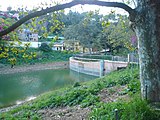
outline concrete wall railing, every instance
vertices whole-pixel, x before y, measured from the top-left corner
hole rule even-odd
[[[90,59],[84,58],[83,59],[81,58],[78,59],[78,57],[74,58],[75,57],[71,57],[69,61],[70,67],[70,69],[78,72],[90,75],[96,76],[100,76],[100,77],[108,73],[118,69],[119,68],[127,67],[128,63],[128,62],[113,61],[107,60]]]
[[[69,63],[70,69],[78,72],[91,75],[98,76],[100,75],[100,62],[99,61],[91,62],[74,59],[72,56],[69,61]]]
[[[104,63],[105,74],[106,74],[119,69],[120,68],[122,68],[127,67],[128,63],[128,62],[114,61],[105,60],[104,62],[105,64]]]

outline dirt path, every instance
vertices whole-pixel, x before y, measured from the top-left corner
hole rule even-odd
[[[6,74],[17,73],[22,72],[35,71],[40,70],[53,69],[64,68],[68,68],[68,62],[54,62],[50,63],[40,64],[39,63],[34,65],[30,65],[18,66],[14,66],[14,68],[10,68],[9,66],[2,68],[0,68],[0,74]]]
[[[76,106],[70,107],[66,106],[68,107],[56,108],[52,108],[54,109],[48,108],[49,109],[39,110],[38,112],[42,117],[43,120],[87,120],[88,116],[88,115],[90,112],[91,111],[90,108],[81,108],[80,106]]]

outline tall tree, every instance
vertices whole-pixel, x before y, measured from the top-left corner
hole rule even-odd
[[[140,63],[140,69],[141,89],[142,97],[147,99],[152,102],[160,102],[160,92],[159,94],[160,88],[160,60],[159,62],[160,56],[160,6],[160,1],[158,0],[136,0],[137,7],[134,9],[123,3],[112,2],[108,2],[95,0],[74,0],[66,4],[58,5],[39,11],[37,11],[26,16],[10,27],[5,30],[1,31],[0,34],[1,37],[9,33],[28,20],[34,17],[40,16],[51,12],[61,10],[65,8],[69,8],[76,5],[81,4],[89,4],[102,6],[111,7],[117,7],[121,8],[125,10],[129,13],[130,17],[130,21],[132,22],[132,26],[135,31],[138,38],[139,53]]]
[[[70,10],[69,13],[65,14],[66,13],[62,13],[60,14],[58,20],[59,18],[59,21],[63,22],[65,25],[65,27],[69,27],[67,26],[72,25],[78,24],[83,18],[84,20],[85,14],[81,14],[77,12],[74,12]]]
[[[86,12],[88,13],[83,13],[86,17],[80,21],[79,22],[78,24],[73,24],[68,27],[64,29],[64,36],[66,39],[70,39],[75,40],[73,39],[79,40],[79,41],[82,46],[82,47],[87,48],[88,48],[91,55],[92,49],[93,48],[98,48],[99,46],[97,47],[98,44],[94,44],[96,40],[97,36],[101,30],[101,25],[99,21],[100,21],[101,16],[98,15],[98,13],[90,12]]]
[[[103,28],[102,32],[98,35],[98,39],[101,44],[103,49],[109,49],[109,51],[111,54],[118,53],[120,49],[127,50],[128,48],[128,51],[132,49],[134,49],[132,45],[131,47],[131,43],[130,39],[132,35],[133,37],[134,32],[129,28],[129,21],[126,16],[122,15],[124,16],[117,14],[119,15],[115,15],[115,12],[114,14],[110,14],[103,17],[102,24],[102,28]]]

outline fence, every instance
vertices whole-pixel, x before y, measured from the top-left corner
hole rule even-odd
[[[96,55],[82,54],[75,55],[74,57],[81,58],[96,59],[101,60],[99,59],[104,60],[118,61],[127,62],[133,62],[138,63],[138,55],[134,53],[130,53],[130,54],[127,55],[129,56],[120,56],[106,55]]]

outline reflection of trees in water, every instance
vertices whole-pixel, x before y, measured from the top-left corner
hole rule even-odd
[[[5,75],[0,75],[1,80],[0,81],[0,100],[1,104],[0,106],[11,104],[12,104],[18,99],[20,99],[24,97],[22,87],[20,79],[17,78],[17,74],[9,74]],[[20,77],[19,74],[18,77]]]
[[[95,79],[96,78],[98,77],[90,75],[89,75],[77,72],[76,71],[70,70],[70,74],[71,78],[74,78],[76,82],[81,82]]]

